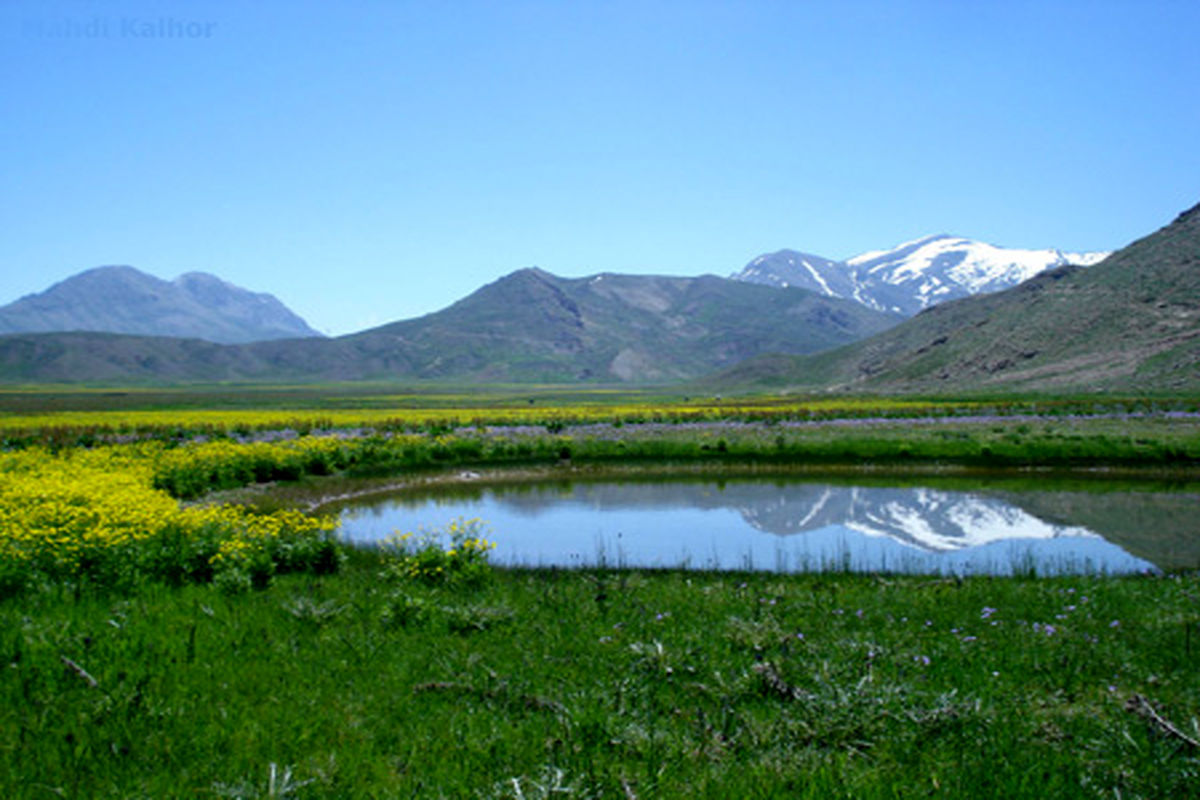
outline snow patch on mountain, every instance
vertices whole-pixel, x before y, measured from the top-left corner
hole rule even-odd
[[[1056,249],[1035,250],[1000,247],[960,237],[945,235],[934,235],[908,241],[888,250],[869,251],[842,262],[789,250],[759,256],[732,277],[737,280],[783,287],[799,287],[827,295],[855,300],[874,309],[912,315],[932,305],[952,299],[1010,288],[1046,270],[1068,264],[1091,266],[1106,257],[1108,252],[1067,252]]]

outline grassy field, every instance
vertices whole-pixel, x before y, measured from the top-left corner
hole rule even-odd
[[[1200,588],[1195,575],[941,580],[890,575],[491,570],[471,523],[445,541],[356,552],[336,543],[326,522],[291,509],[361,481],[467,465],[649,464],[958,468],[1084,467],[1093,475],[1127,471],[1193,480],[1200,461],[1200,419],[1156,413],[1195,410],[1189,399],[892,400],[666,399],[614,394],[496,393],[467,406],[455,392],[401,395],[375,388],[344,396],[335,389],[129,391],[107,411],[102,393],[35,389],[0,394],[0,788],[9,797],[963,797],[1179,797],[1193,792],[1200,768],[1200,688],[1191,669],[1200,640]],[[240,489],[273,486],[254,508],[229,503]]]
[[[146,585],[126,593],[50,591],[0,603],[0,783],[7,797],[871,797],[1185,797],[1196,788],[1200,685],[1193,679],[1200,620],[1200,587],[1194,577],[933,580],[890,576],[534,571],[478,573],[470,583],[429,583],[361,552],[336,577],[285,576],[265,591],[232,595],[204,586]]]
[[[226,386],[111,390],[38,386],[0,389],[0,445],[19,446],[32,442],[67,446],[112,436],[174,439],[196,435],[248,435],[255,432],[288,429],[303,432],[342,429],[366,429],[388,432],[441,431],[467,426],[530,425],[558,428],[566,425],[665,423],[723,421],[770,422],[888,418],[931,418],[981,415],[1066,417],[1084,415],[1200,410],[1200,401],[1193,397],[1082,396],[925,398],[909,397],[750,396],[725,398],[623,388],[599,389],[548,386],[490,387],[486,390],[436,386],[415,390],[383,385],[331,385],[286,387]]]

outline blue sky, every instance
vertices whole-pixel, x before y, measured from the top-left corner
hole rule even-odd
[[[1200,3],[1155,1],[739,2],[550,2],[528,1],[170,2],[166,0],[0,0],[0,304],[92,266],[126,263],[164,278],[199,269],[280,298],[319,329],[337,334],[434,311],[513,270],[534,265],[567,277],[602,272],[729,274],[760,253],[790,247],[837,259],[940,231],[1011,247],[1114,249],[1159,227],[1200,199]]]

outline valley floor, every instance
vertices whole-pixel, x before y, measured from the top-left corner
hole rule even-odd
[[[329,533],[330,522],[294,510],[328,494],[433,469],[454,476],[481,466],[549,470],[682,463],[697,468],[1012,469],[1033,483],[1048,469],[1082,469],[1080,481],[1137,471],[1193,482],[1200,459],[1200,420],[1193,401],[944,404],[887,400],[688,402],[612,402],[545,408],[522,395],[464,408],[452,398],[340,397],[332,390],[298,407],[285,389],[274,400],[231,391],[218,402],[172,394],[122,398],[31,392],[0,396],[0,735],[0,789],[6,797],[661,797],[1178,797],[1192,794],[1200,764],[1200,694],[1193,668],[1200,637],[1200,584],[1194,574],[1114,577],[937,579],[889,575],[728,573],[632,570],[498,570],[486,565],[486,544],[459,531],[447,548],[413,541],[371,551],[348,548]],[[225,504],[223,492],[252,492],[259,508]]]

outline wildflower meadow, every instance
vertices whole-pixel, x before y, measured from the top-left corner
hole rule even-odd
[[[221,422],[175,409],[152,424],[100,417],[57,428],[10,417],[0,458],[0,788],[6,797],[329,797],[630,798],[1188,797],[1200,781],[1200,585],[1195,574],[953,577],[613,569],[498,569],[487,558],[506,533],[476,519],[451,520],[435,530],[403,531],[375,547],[354,548],[338,539],[335,520],[302,511],[310,499],[415,475],[452,475],[470,465],[649,462],[770,463],[995,468],[1084,467],[1092,471],[1193,470],[1200,457],[1198,422],[1191,416],[1070,415],[896,420],[865,401],[829,423],[791,407],[782,415],[712,406],[694,413],[512,408],[373,426],[367,413],[340,427],[288,412],[288,430],[226,410]]]

